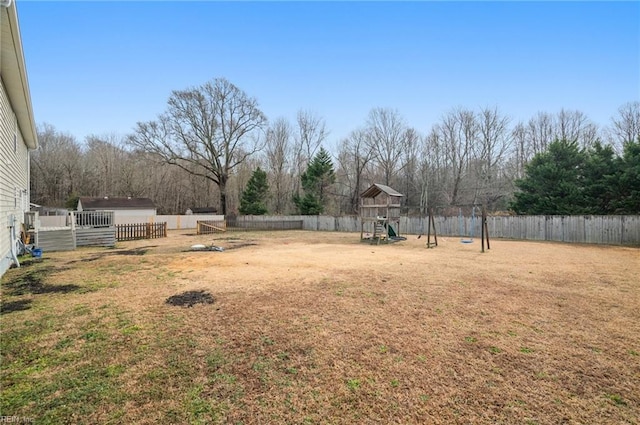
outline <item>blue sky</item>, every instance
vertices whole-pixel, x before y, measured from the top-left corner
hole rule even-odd
[[[539,111],[557,112],[562,108],[579,109],[602,127],[623,103],[640,100],[640,2],[223,2],[203,1],[83,2],[18,0],[18,11],[36,122],[47,122],[81,139],[90,134],[129,134],[137,121],[149,121],[165,110],[170,92],[198,85],[217,77],[224,77],[258,100],[261,108],[271,120],[281,117],[293,119],[300,108],[313,111],[325,119],[331,133],[326,145],[331,149],[352,130],[363,125],[370,110],[375,107],[396,108],[409,124],[425,134],[451,108],[496,106],[515,121],[527,120]]]

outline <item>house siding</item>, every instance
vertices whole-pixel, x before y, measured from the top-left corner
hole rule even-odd
[[[24,223],[24,212],[29,209],[29,153],[17,124],[15,114],[8,97],[4,82],[0,79],[1,86],[0,93],[0,276],[8,269],[12,261],[10,257],[10,238],[9,221],[11,216],[15,216],[19,223]],[[14,143],[14,134],[17,134],[17,139]]]
[[[136,210],[132,209],[113,209],[114,213],[114,218],[116,222],[121,218],[126,217],[139,217],[145,219],[149,216],[156,216],[156,209],[140,209]],[[141,221],[146,223],[146,219]]]

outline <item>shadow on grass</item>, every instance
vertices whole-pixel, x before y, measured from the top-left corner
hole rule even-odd
[[[21,267],[27,267],[31,266],[35,264],[42,263],[44,260],[42,258],[38,258],[27,256],[23,256],[19,257],[19,260]]]
[[[29,294],[40,294],[69,293],[87,289],[75,284],[57,285],[45,283],[46,279],[49,275],[70,269],[69,267],[56,267],[52,265],[45,265],[45,261],[41,259],[28,259],[21,262],[21,267],[10,271],[4,277],[2,284],[2,293],[11,296],[19,296]],[[18,303],[21,301],[14,301],[13,302]]]
[[[22,299],[18,300],[9,302],[4,302],[0,304],[0,315],[8,314],[14,312],[27,310],[31,308],[32,300],[28,299]]]
[[[198,291],[187,291],[167,298],[166,303],[175,306],[192,307],[196,304],[213,304],[214,300],[213,296],[209,293],[203,290]]]
[[[242,243],[232,244],[225,250],[230,250],[242,248],[251,246],[255,246],[259,245],[257,243],[249,242],[246,242]]]
[[[25,273],[20,273],[2,285],[7,295],[18,296],[28,294],[41,294],[66,293],[75,292],[83,288],[81,286],[73,284],[59,285],[53,285],[42,282],[47,275],[55,271],[59,271],[63,269],[52,269],[44,270],[31,270]]]

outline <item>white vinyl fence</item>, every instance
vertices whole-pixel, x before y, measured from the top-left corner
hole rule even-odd
[[[192,215],[168,215],[142,216],[116,216],[115,221],[115,225],[123,224],[158,223],[167,222],[167,230],[193,229],[197,229],[197,221],[224,221],[224,215],[206,215],[194,214]]]

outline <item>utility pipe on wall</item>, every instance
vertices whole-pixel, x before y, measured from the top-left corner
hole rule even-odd
[[[21,267],[17,256],[17,245],[16,226],[17,218],[12,214],[9,218],[10,246],[11,257],[17,267]]]

